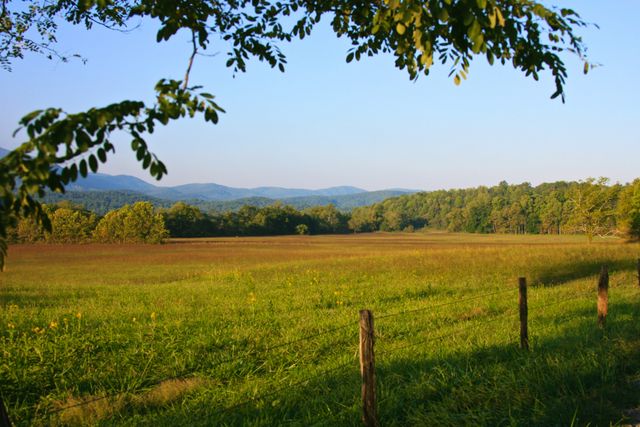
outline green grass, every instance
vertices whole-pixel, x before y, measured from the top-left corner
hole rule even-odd
[[[7,271],[0,276],[0,392],[16,425],[360,425],[357,310],[371,308],[375,317],[379,413],[382,425],[608,425],[623,422],[623,411],[640,405],[640,390],[632,390],[631,381],[640,379],[640,293],[635,272],[640,246],[611,240],[590,244],[576,236],[500,236],[418,233],[335,236],[180,240],[164,245],[24,245],[11,247]],[[520,275],[529,278],[530,353],[518,350],[517,279]],[[610,265],[609,317],[604,331],[595,326],[595,287],[600,264]]]

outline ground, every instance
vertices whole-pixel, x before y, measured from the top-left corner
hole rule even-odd
[[[15,424],[189,425],[359,425],[361,408],[358,359],[358,309],[367,308],[374,312],[379,415],[382,425],[606,425],[625,422],[625,410],[640,406],[640,396],[631,383],[640,380],[640,293],[635,272],[640,246],[609,238],[589,245],[583,236],[503,236],[434,233],[378,234],[202,239],[173,240],[163,245],[12,245],[7,270],[0,278],[1,393]],[[531,352],[519,350],[517,278],[528,278]],[[609,316],[604,330],[596,327],[596,287],[598,271],[604,263],[610,270]]]

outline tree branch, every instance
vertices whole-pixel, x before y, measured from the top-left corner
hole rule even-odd
[[[186,71],[183,85],[182,89],[185,90],[187,89],[190,74],[194,60],[194,59],[198,52],[198,48],[196,40],[196,34],[194,30],[192,30],[192,46],[193,46],[191,55],[188,62],[188,66]]]

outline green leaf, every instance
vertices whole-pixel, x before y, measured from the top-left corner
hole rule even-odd
[[[92,172],[95,173],[97,172],[98,168],[98,163],[97,159],[94,155],[92,155],[88,157],[89,162],[89,166]]]
[[[477,35],[481,34],[481,28],[482,30],[480,23],[478,22],[479,21],[474,19],[468,29],[467,33],[469,37],[469,38],[473,39],[478,36]]]
[[[495,28],[496,24],[496,13],[495,9],[491,12],[493,13],[488,14],[489,24],[490,22],[490,28]]]
[[[497,6],[493,9],[495,10],[498,21],[499,26],[504,27],[506,23],[501,11],[500,10]]]
[[[81,176],[83,177],[87,177],[88,173],[88,169],[86,160],[84,159],[82,159],[79,164],[79,171]]]
[[[144,157],[142,165],[143,167],[143,169],[147,169],[149,166],[151,162],[151,156],[148,152]]]
[[[43,110],[35,110],[28,114],[22,117],[22,118],[19,123],[23,125],[26,125],[33,120],[33,119],[41,114]]]

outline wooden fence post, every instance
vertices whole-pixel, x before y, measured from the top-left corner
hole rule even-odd
[[[640,258],[638,258],[637,263],[637,273],[638,285],[640,288]]]
[[[359,310],[360,320],[359,324],[360,328],[360,341],[359,345],[360,359],[360,366],[362,381],[361,394],[362,392],[363,414],[363,424],[367,427],[378,427],[375,387],[375,369],[374,346],[374,326],[373,315],[370,310]]]
[[[598,326],[602,328],[605,326],[606,317],[608,312],[608,291],[609,281],[608,268],[606,265],[602,265],[600,275],[598,283],[598,298],[597,302],[598,320]]]
[[[0,426],[3,427],[11,427],[12,425],[11,423],[3,401],[1,397],[0,398]]]
[[[528,316],[527,293],[527,283],[525,277],[521,277],[518,279],[519,285],[519,303],[520,325],[520,345],[521,349],[529,350],[528,325]]]

